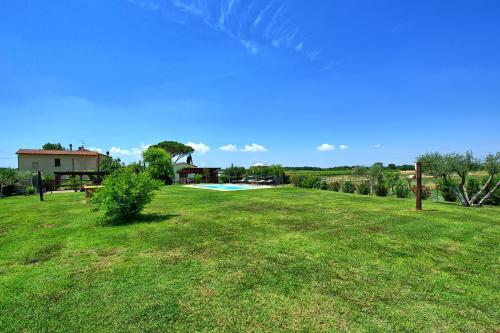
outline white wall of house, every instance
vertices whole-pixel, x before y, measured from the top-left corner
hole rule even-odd
[[[178,171],[186,168],[195,168],[196,166],[191,164],[185,163],[179,163],[173,165],[174,173],[174,177],[175,183],[179,183],[180,181],[180,177],[178,173]],[[190,174],[189,173],[188,178],[193,178],[194,180],[194,174]]]
[[[98,167],[98,156],[74,155],[48,155],[42,154],[38,155],[34,154],[18,154],[18,167],[19,171],[27,171],[36,172],[39,170],[45,175],[53,175],[54,171],[97,171]],[[56,159],[60,159],[60,166],[56,166]]]

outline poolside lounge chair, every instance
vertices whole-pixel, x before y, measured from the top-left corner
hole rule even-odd
[[[269,180],[265,180],[265,185],[274,185],[274,180],[272,179],[267,179]]]
[[[247,182],[247,177],[245,177],[240,180],[233,181],[232,183],[237,184],[243,184]]]
[[[266,180],[260,180],[256,182],[258,186],[259,185],[265,185],[266,184]]]

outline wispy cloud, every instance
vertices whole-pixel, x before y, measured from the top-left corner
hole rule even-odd
[[[222,33],[237,40],[244,48],[254,55],[267,45],[277,48],[287,48],[301,54],[311,62],[316,62],[319,57],[319,52],[311,48],[306,48],[303,41],[311,36],[311,31],[307,32],[291,10],[289,2],[284,0],[245,1],[237,0],[128,0],[129,3],[161,13],[166,17],[176,21],[185,22],[190,19],[199,20],[211,29]]]
[[[258,49],[256,45],[253,42],[245,40],[241,40],[242,45],[253,54],[257,54],[259,50]]]
[[[343,144],[342,144],[338,147],[342,150],[348,149],[348,146]]]
[[[376,144],[372,147],[376,148],[380,148],[382,146],[380,144]]]
[[[185,144],[191,147],[197,152],[201,154],[204,154],[208,152],[211,148],[203,143],[197,143],[189,142]]]
[[[317,150],[322,152],[331,151],[335,149],[334,145],[325,143],[317,147]]]
[[[243,149],[240,150],[243,152],[250,152],[254,153],[261,152],[267,152],[268,150],[263,146],[259,145],[255,143],[253,143],[249,145],[245,145]]]
[[[231,144],[227,144],[229,145],[225,145],[220,147],[219,148],[220,151],[229,152],[234,152],[238,151],[237,146]]]

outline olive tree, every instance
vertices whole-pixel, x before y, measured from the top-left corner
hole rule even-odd
[[[464,206],[481,206],[500,185],[500,181],[491,186],[495,176],[500,173],[500,153],[492,154],[487,155],[483,160],[478,159],[474,157],[470,150],[464,154],[455,153],[447,154],[442,154],[435,152],[422,155],[417,160],[422,163],[423,171],[437,178],[441,179],[448,184],[453,184],[452,180],[452,176],[456,174],[460,180],[459,184],[453,185],[453,190]],[[466,186],[469,175],[471,171],[481,170],[485,170],[489,175],[488,179],[482,188],[475,193],[468,193]],[[488,193],[485,189],[489,189]]]

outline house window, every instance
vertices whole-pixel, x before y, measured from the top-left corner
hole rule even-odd
[[[32,170],[38,170],[39,168],[39,163],[37,162],[32,162]]]
[[[56,167],[60,167],[61,166],[61,162],[59,158],[57,158],[56,157],[54,166]]]

